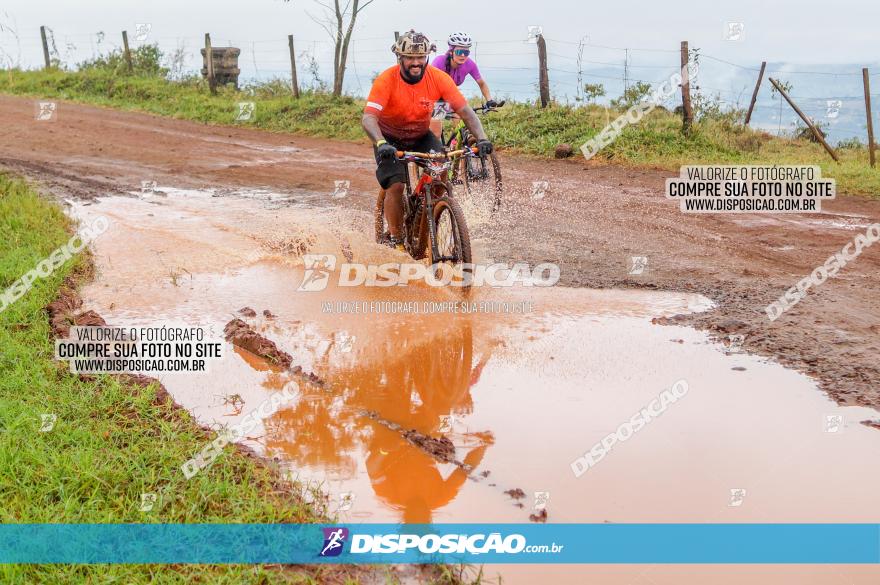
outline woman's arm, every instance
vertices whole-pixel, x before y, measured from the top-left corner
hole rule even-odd
[[[477,83],[480,88],[482,94],[486,101],[490,101],[492,99],[490,89],[488,85],[482,78],[477,81]]]

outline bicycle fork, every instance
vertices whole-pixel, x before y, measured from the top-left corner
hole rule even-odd
[[[436,226],[433,215],[433,208],[434,204],[432,192],[433,180],[430,174],[426,173],[421,176],[416,189],[424,194],[424,202],[431,254],[432,263],[447,260],[451,260],[451,258],[440,258],[439,251],[436,239]]]

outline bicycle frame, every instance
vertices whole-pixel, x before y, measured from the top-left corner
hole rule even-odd
[[[444,135],[441,128],[441,140],[448,148],[454,138],[458,137],[460,146],[464,147],[465,134],[469,132],[466,125],[463,120],[459,119],[458,123],[454,127],[449,136],[449,140],[443,140]],[[498,108],[503,106],[507,100],[499,102],[495,107],[482,106],[474,108],[474,112],[480,115],[484,115],[497,110]],[[453,114],[447,114],[444,119],[447,120],[452,120],[458,117]]]
[[[457,140],[456,148],[468,148],[471,140],[470,135],[470,131],[463,120],[459,119],[452,129],[447,140],[442,124],[440,133],[441,143],[448,149],[454,148],[452,143]],[[454,178],[459,172],[468,175],[472,172],[466,160],[460,157],[450,158],[451,162],[450,178]],[[474,112],[481,116],[496,111],[507,102],[503,100],[492,107],[485,105],[479,106],[474,108]],[[444,120],[453,120],[458,117],[452,113],[447,113]],[[485,177],[481,176],[479,180],[489,177],[487,173]],[[485,159],[482,164],[485,174]]]
[[[457,138],[460,144],[464,144],[465,139],[465,133],[468,132],[467,127],[463,120],[459,120],[458,124],[453,128],[449,140],[445,144],[447,147],[451,144],[453,140]]]
[[[443,176],[447,173],[452,162],[469,150],[473,156],[477,148],[463,149],[440,154],[398,151],[398,158],[408,164],[413,162],[422,172],[414,188],[411,184],[410,172],[407,172],[407,186],[409,190],[408,196],[422,199],[427,222],[429,242],[431,249],[431,257],[434,262],[455,261],[454,257],[440,255],[436,240],[437,230],[433,212],[434,206],[433,186],[435,182],[439,182],[445,186],[446,193],[451,196],[452,192]],[[415,210],[407,209],[407,216],[404,220],[410,222],[414,227],[418,218],[412,214],[420,210],[417,205]],[[438,165],[435,161],[443,160],[443,165]]]

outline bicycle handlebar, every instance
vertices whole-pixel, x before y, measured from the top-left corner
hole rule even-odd
[[[406,151],[397,151],[397,159],[403,159],[409,157],[430,160],[441,160],[451,158],[462,154],[468,151],[476,155],[479,149],[476,147],[471,147],[466,149],[458,149],[458,150],[441,153],[426,153]]]
[[[496,106],[490,107],[485,104],[476,108],[474,108],[474,112],[486,112],[495,111],[499,108],[505,105],[506,100],[502,100],[501,102],[496,102]]]
[[[495,111],[499,108],[505,105],[506,100],[501,100],[503,101],[497,102],[495,106],[490,108],[485,104],[478,106],[473,109],[475,113],[485,113]],[[445,120],[451,120],[456,118],[456,114],[453,112],[445,114]]]

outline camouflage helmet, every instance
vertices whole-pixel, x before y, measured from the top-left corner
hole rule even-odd
[[[398,57],[402,56],[413,57],[423,57],[436,50],[436,47],[427,36],[414,30],[409,31],[400,36],[391,49]]]

